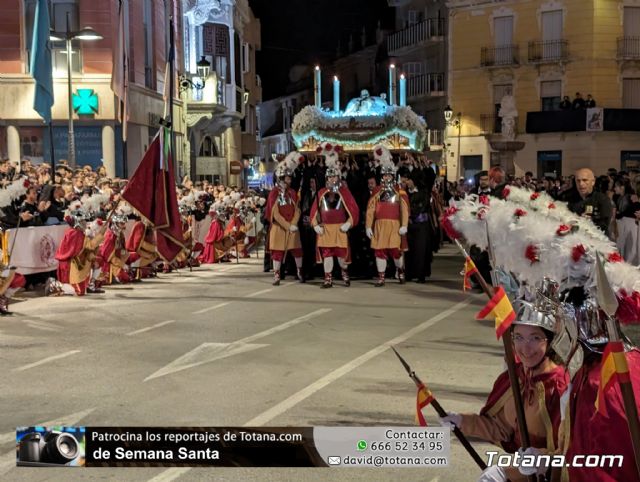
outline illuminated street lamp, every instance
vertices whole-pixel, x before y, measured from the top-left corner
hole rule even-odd
[[[463,113],[459,112],[454,116],[453,110],[448,104],[443,111],[447,127],[451,126],[456,127],[458,131],[457,163],[457,167],[458,173],[460,170],[460,149],[461,127],[461,119]],[[446,147],[446,140],[445,145]]]

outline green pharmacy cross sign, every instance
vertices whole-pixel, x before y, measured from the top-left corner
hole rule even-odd
[[[93,115],[98,113],[98,109],[99,103],[98,96],[93,89],[77,89],[73,95],[73,99],[72,103],[74,112],[80,115]]]

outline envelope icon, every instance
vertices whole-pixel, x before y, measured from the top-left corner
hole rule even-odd
[[[341,457],[339,456],[329,456],[328,459],[328,464],[331,465],[340,465],[341,463]]]

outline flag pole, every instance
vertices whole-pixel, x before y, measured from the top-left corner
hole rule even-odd
[[[51,119],[48,124],[49,137],[50,143],[50,152],[51,170],[52,180],[55,185],[55,164],[54,143],[52,123]]]
[[[521,442],[524,449],[530,447],[530,439],[526,423],[523,400],[515,365],[515,359],[511,334],[510,330],[506,329],[502,336],[506,364],[516,410],[517,421]],[[478,270],[472,274],[490,300],[493,296],[493,291],[486,282]],[[492,270],[492,283],[493,287],[497,287],[497,281],[495,277],[495,260],[491,246],[487,224],[488,253]],[[457,246],[461,251],[466,260],[470,257],[458,239],[454,239]],[[536,477],[532,475],[527,478],[535,482]]]
[[[470,455],[474,460],[481,470],[485,470],[487,466],[483,459],[482,459],[463,433],[458,427],[454,425],[453,431],[455,435]],[[395,348],[392,346],[391,348],[405,368],[409,375],[419,389],[425,387],[423,383],[413,370],[409,366],[406,361],[402,358]],[[434,408],[440,417],[448,416],[446,412],[436,399],[434,396],[430,403]]]
[[[174,86],[175,50],[174,39],[174,17],[173,0],[169,1],[170,8],[169,25],[170,29],[169,34],[169,75],[169,109],[168,113],[170,124],[170,135],[171,157],[173,157],[175,150],[175,138],[173,118]],[[173,165],[172,168],[176,169]]]

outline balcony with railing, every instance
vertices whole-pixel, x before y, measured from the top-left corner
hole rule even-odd
[[[519,55],[519,50],[518,45],[503,45],[505,46],[487,47],[481,47],[481,67],[501,67],[516,66],[520,64]]]
[[[526,132],[530,134],[548,133],[555,132],[575,132],[586,131],[588,126],[591,133],[595,130],[612,131],[640,131],[640,109],[615,109],[603,108],[600,120],[600,129],[595,129],[591,125],[593,118],[587,123],[587,110],[583,109],[573,110],[548,111],[534,112],[527,112],[526,128]]]
[[[528,45],[528,61],[535,64],[548,63],[554,63],[566,61],[569,59],[568,41],[564,40],[552,40],[550,41],[531,41]]]
[[[407,80],[407,98],[410,99],[427,96],[445,96],[445,77],[444,73],[429,73],[410,77]]]
[[[389,55],[393,56],[400,50],[406,48],[416,46],[431,41],[435,42],[443,41],[446,34],[445,27],[445,18],[430,18],[409,26],[390,35],[387,39],[387,46]]]
[[[634,37],[628,36],[628,37],[617,38],[617,58],[620,60],[640,60],[640,37]]]

